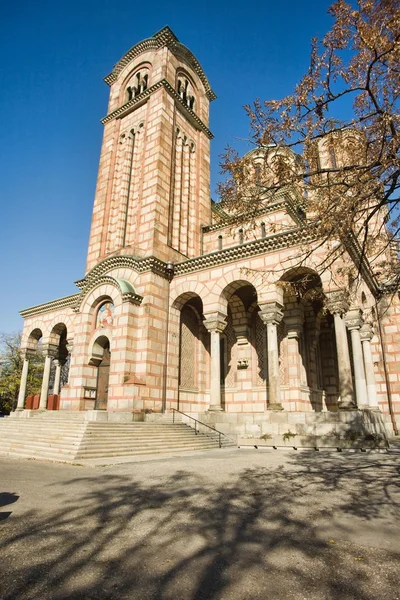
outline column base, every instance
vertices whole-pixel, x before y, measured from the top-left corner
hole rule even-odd
[[[15,412],[20,412],[26,409],[23,408],[25,407],[17,407],[15,410]]]
[[[350,411],[358,410],[359,407],[354,403],[353,402],[349,403],[345,402],[347,403],[339,403],[338,405],[338,409],[341,410],[352,410]]]
[[[267,410],[283,411],[284,409],[281,403],[272,403],[267,405]]]
[[[224,410],[222,406],[220,405],[210,405],[208,409],[208,411],[213,412],[222,412]]]

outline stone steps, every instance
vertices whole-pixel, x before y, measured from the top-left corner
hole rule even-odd
[[[195,434],[195,430],[181,423],[149,422],[135,422],[125,423],[85,421],[68,416],[65,420],[45,412],[26,419],[8,418],[0,421],[0,454],[28,458],[40,458],[59,461],[69,461],[113,457],[123,457],[150,454],[159,454],[190,451],[204,451],[218,448],[218,434],[212,432],[208,435],[201,433]],[[230,440],[223,440],[223,446],[234,446]]]

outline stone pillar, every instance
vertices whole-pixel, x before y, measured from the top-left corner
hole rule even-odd
[[[333,316],[334,320],[335,334],[337,354],[339,385],[339,393],[340,399],[338,405],[340,410],[353,410],[357,408],[354,400],[354,396],[351,367],[346,328],[342,315],[346,312],[348,306],[341,293],[328,294],[328,300],[327,307]]]
[[[279,354],[277,328],[278,324],[283,320],[283,306],[277,302],[273,302],[260,306],[261,310],[259,314],[260,318],[267,327],[267,343],[268,365],[268,388],[269,390],[267,406],[267,410],[284,410],[281,403],[280,384],[279,361]]]
[[[360,336],[360,329],[363,324],[362,316],[362,312],[359,308],[348,311],[345,317],[345,323],[351,334],[353,359],[355,379],[356,396],[358,408],[368,406],[368,402],[366,382],[363,355]]]
[[[49,384],[51,365],[53,358],[58,348],[53,348],[55,347],[49,345],[48,347],[43,349],[45,356],[44,370],[43,375],[39,406],[39,409],[45,410],[47,407],[48,396]]]
[[[375,379],[371,348],[371,340],[373,336],[373,330],[371,324],[365,323],[360,330],[360,335],[362,346],[366,379],[368,403],[369,409],[379,409],[378,405]]]
[[[23,365],[20,384],[18,399],[17,408],[18,411],[24,409],[27,381],[29,366],[29,360],[28,356],[26,352],[21,353],[23,360]]]
[[[56,367],[55,374],[54,385],[53,394],[55,395],[59,395],[60,391],[60,386],[61,368],[65,361],[60,360],[62,359],[57,358],[53,361]]]
[[[220,350],[220,333],[226,328],[225,314],[218,312],[212,314],[206,315],[206,320],[204,321],[204,325],[211,335],[211,342],[210,346],[211,350],[211,363],[210,386],[210,402],[209,411],[222,411],[223,409],[221,402],[221,391]]]
[[[306,385],[307,381],[306,370],[302,358],[300,350],[301,337],[303,333],[304,316],[303,307],[299,306],[296,308],[291,310],[287,317],[285,314],[285,323],[288,341],[288,358],[289,382],[293,384],[295,387],[299,387],[303,384]]]

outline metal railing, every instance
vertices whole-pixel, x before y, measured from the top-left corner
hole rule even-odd
[[[212,426],[204,423],[185,413],[177,409],[173,408],[173,423],[175,423],[175,413],[178,413],[194,421],[195,423],[194,429],[195,431],[195,435],[196,435],[200,432],[197,428],[197,424],[201,425],[208,428],[212,430],[213,432],[218,434],[218,438],[219,448],[222,448],[222,440],[221,436],[223,436],[229,439],[227,435],[217,430]]]

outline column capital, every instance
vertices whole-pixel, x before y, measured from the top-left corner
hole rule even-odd
[[[66,359],[58,356],[57,356],[53,359],[53,364],[54,362],[55,366],[59,366],[61,367],[66,364]]]
[[[67,340],[66,344],[66,348],[69,354],[72,354],[74,346],[74,340],[72,339],[68,340]]]
[[[345,293],[342,291],[338,291],[334,292],[327,292],[326,295],[327,300],[326,303],[326,307],[332,315],[338,314],[341,316],[346,313],[349,307],[346,297]]]
[[[217,312],[205,315],[205,319],[203,322],[204,325],[209,332],[214,332],[216,331],[221,333],[225,328],[227,324],[226,319],[227,315],[221,312],[217,311]]]
[[[278,325],[282,321],[283,317],[283,305],[277,302],[273,302],[266,304],[260,304],[260,310],[259,315],[261,319],[265,325],[270,324]]]
[[[43,353],[45,357],[47,356],[51,358],[56,358],[54,357],[58,356],[58,346],[54,344],[46,344],[48,345],[43,345]]]
[[[360,337],[362,342],[367,341],[371,341],[374,335],[374,331],[372,325],[369,323],[364,323],[361,328],[360,331]]]
[[[351,309],[346,313],[344,318],[347,329],[352,330],[359,330],[364,322],[362,318],[362,309]]]

